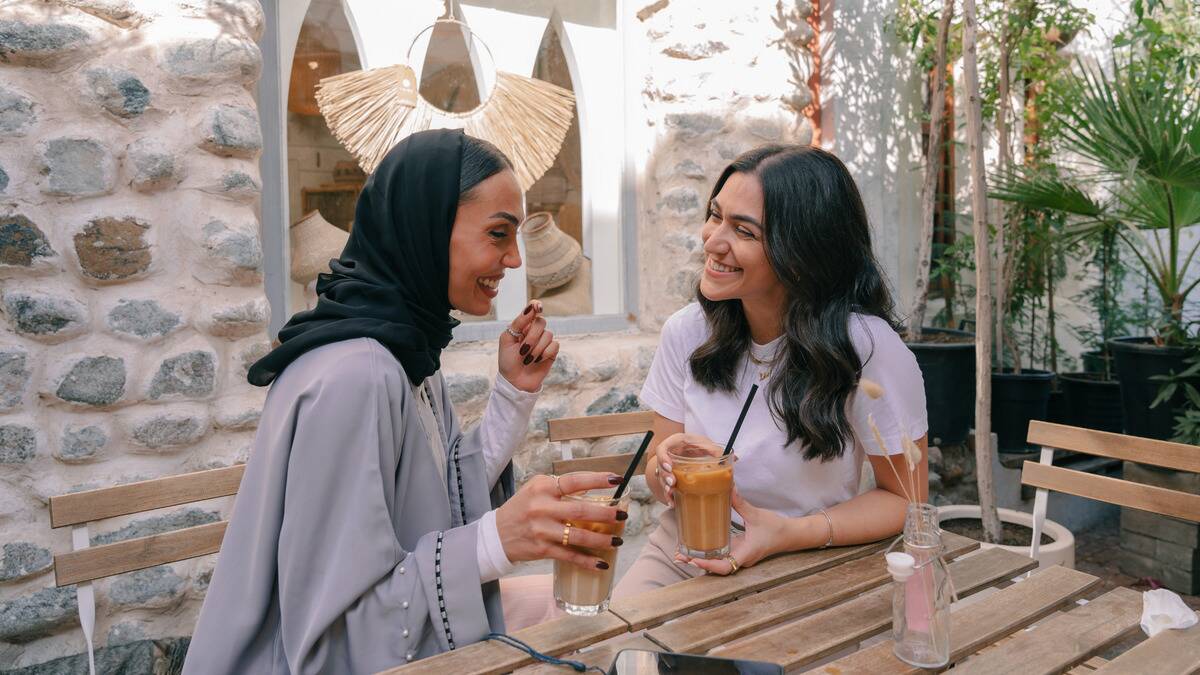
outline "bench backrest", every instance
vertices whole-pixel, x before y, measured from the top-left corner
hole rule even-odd
[[[230,467],[161,478],[123,485],[50,497],[51,528],[78,526],[104,519],[236,494],[245,469],[244,464]],[[148,536],[88,548],[86,540],[75,542],[75,551],[54,556],[56,586],[62,586],[84,582],[217,552],[228,521],[221,521]]]
[[[548,435],[550,441],[563,443],[563,459],[552,462],[552,470],[556,475],[576,471],[605,471],[621,475],[625,472],[635,453],[623,453],[598,457],[578,458],[571,457],[569,440],[592,439],[649,432],[653,426],[654,414],[648,410],[635,412],[557,419],[548,421]],[[649,453],[645,454],[639,464],[639,471],[643,469]]]
[[[1029,442],[1043,447],[1042,462],[1024,462],[1021,483],[1041,489],[1057,491],[1187,520],[1200,522],[1200,495],[1052,466],[1053,448],[1196,473],[1200,473],[1200,447],[1179,443],[1130,436],[1032,420],[1027,437]]]

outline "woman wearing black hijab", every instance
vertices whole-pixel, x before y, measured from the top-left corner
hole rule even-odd
[[[515,237],[523,215],[522,195],[508,160],[494,146],[454,130],[416,133],[395,146],[368,180],[358,201],[354,226],[342,255],[318,281],[318,306],[294,316],[280,333],[280,345],[249,369],[251,384],[271,385],[250,459],[185,665],[186,673],[368,673],[474,642],[504,628],[498,580],[516,561],[555,558],[590,568],[606,564],[561,544],[567,520],[615,521],[627,515],[614,508],[560,502],[562,494],[609,485],[620,478],[605,473],[532,479],[514,496],[511,455],[524,436],[530,411],[559,348],[534,302],[500,335],[499,374],[482,421],[472,433],[462,434],[440,372],[440,352],[451,340],[451,309],[486,315],[505,269],[521,265]],[[571,527],[568,543],[596,549],[619,545],[620,541]]]

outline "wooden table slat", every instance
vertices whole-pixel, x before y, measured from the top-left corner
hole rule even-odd
[[[1058,566],[1054,566],[953,613],[951,624],[951,663],[956,662],[997,640],[1037,621],[1097,585],[1101,581],[1092,575]],[[888,640],[826,665],[820,672],[832,675],[903,673],[917,673],[921,671],[898,660],[892,653],[893,645],[892,640]]]
[[[1119,675],[1152,672],[1156,675],[1180,675],[1200,672],[1200,624],[1185,630],[1167,630],[1135,646],[1096,670],[1094,675]]]
[[[385,672],[409,674],[415,673],[477,675],[490,675],[509,672],[535,661],[523,651],[496,641],[482,641],[420,660]],[[510,634],[542,653],[557,656],[627,632],[627,624],[609,611],[594,617],[564,616]]]
[[[677,652],[702,653],[709,649],[801,615],[829,606],[881,585],[890,580],[882,552],[878,552],[774,587],[767,592],[744,596],[732,602],[684,616],[646,632],[651,639]],[[979,543],[962,537],[948,540],[947,558],[952,559],[978,548]]]
[[[835,653],[888,629],[892,619],[892,587],[887,585],[868,592],[851,600],[784,625],[712,650],[711,654],[725,657],[772,661],[792,670]],[[1033,568],[1036,562],[1025,556],[1001,549],[990,549],[950,562],[950,574],[961,598],[1005,581]]]
[[[1051,617],[1032,629],[1017,634],[1002,644],[970,658],[954,668],[956,675],[1006,675],[1012,672],[1014,664],[1019,663],[1021,672],[1028,675],[1059,673],[1080,663],[1138,628],[1142,609],[1141,594],[1128,588],[1117,588],[1083,606]]]
[[[593,648],[564,657],[606,670],[610,667],[617,654],[622,650],[629,649],[637,649],[653,651],[663,651],[662,647],[649,640],[641,634],[626,634],[626,635],[603,642]],[[564,675],[572,671],[564,667],[545,664],[538,664],[517,670],[517,675]]]
[[[886,548],[890,541],[882,541],[864,545],[814,550],[789,554],[770,559],[730,576],[705,575],[640,594],[636,597],[614,600],[610,610],[628,623],[633,631],[641,630],[707,607],[752,593],[862,557]],[[946,532],[945,539],[947,547],[958,546],[963,537]]]

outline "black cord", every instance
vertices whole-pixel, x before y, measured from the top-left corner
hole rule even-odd
[[[594,671],[603,675],[607,675],[606,671],[594,666],[589,666],[581,662],[567,659],[561,659],[541,653],[522,641],[509,635],[500,633],[490,633],[484,639],[489,640],[495,640],[520,650],[537,660],[552,665],[557,665],[569,667],[578,672]]]

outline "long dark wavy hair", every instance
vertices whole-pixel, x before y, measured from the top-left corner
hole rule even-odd
[[[761,183],[764,201],[763,241],[768,262],[787,292],[781,351],[776,355],[778,370],[768,389],[769,406],[775,418],[785,425],[788,445],[799,438],[806,446],[805,459],[826,461],[840,457],[853,433],[846,415],[846,401],[857,385],[863,365],[848,334],[852,313],[878,316],[895,329],[892,298],[873,253],[867,217],[857,186],[843,163],[836,156],[819,148],[790,145],[765,145],[740,155],[722,172],[711,192],[710,205],[732,173],[749,174]],[[697,296],[712,334],[690,355],[690,367],[695,379],[709,390],[733,391],[750,346],[751,334],[740,300],[709,301],[697,287]]]

